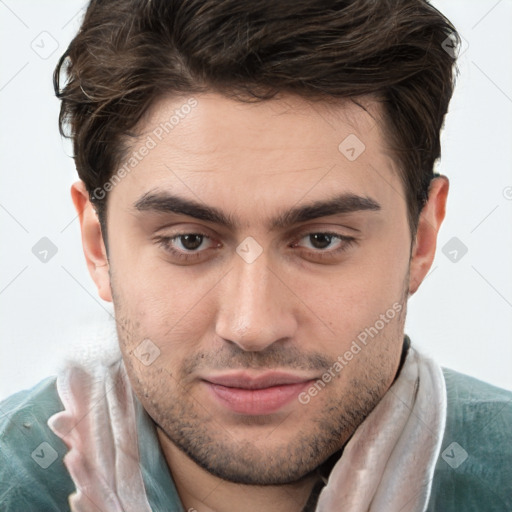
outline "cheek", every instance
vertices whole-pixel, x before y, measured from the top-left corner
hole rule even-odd
[[[351,344],[355,341],[360,343],[361,347],[365,347],[375,340],[383,340],[380,344],[382,349],[384,344],[395,343],[402,324],[402,317],[401,313],[405,307],[399,295],[381,296],[374,293],[370,295],[363,295],[347,299],[340,299],[335,305],[331,304],[330,309],[323,311],[322,316],[327,319],[331,332],[324,339],[324,348],[335,358],[351,348]]]
[[[168,393],[174,386],[174,382],[172,369],[165,367],[158,358],[150,366],[145,366],[136,358],[129,355],[124,355],[125,366],[128,374],[131,385],[140,402],[141,402],[148,413],[154,418],[159,404],[162,400],[162,396]],[[161,386],[164,381],[166,386]]]
[[[115,293],[115,302],[121,305],[125,312],[140,321],[144,329],[150,327],[151,331],[158,328],[169,329],[192,308],[194,301],[197,302],[203,287],[200,281],[192,281],[185,275],[157,257],[149,254],[130,262],[126,260],[120,264],[115,260],[113,278],[113,286]]]
[[[386,258],[367,258],[365,262],[361,262],[343,270],[337,275],[331,276],[328,283],[322,288],[317,287],[317,291],[311,297],[311,303],[316,304],[321,316],[336,326],[360,325],[366,321],[374,320],[397,302],[401,303],[404,299],[404,292],[407,280],[408,262],[406,257],[391,259],[389,265]],[[309,287],[310,293],[314,287]]]
[[[172,371],[179,367],[181,361],[200,349],[200,343],[208,329],[212,326],[214,313],[213,294],[208,293],[212,286],[209,279],[198,280],[194,285],[187,277],[183,278],[177,270],[172,276],[169,268],[146,268],[140,265],[136,274],[116,272],[113,287],[115,294],[114,303],[121,349],[126,360],[131,362],[134,373],[142,372],[143,380],[151,377],[151,372],[140,366],[140,358],[145,354],[146,361],[155,358],[154,365]]]
[[[408,267],[408,252],[398,253],[395,249],[387,254],[380,251],[367,256],[331,275],[328,281],[321,286],[316,283],[301,281],[302,295],[309,293],[308,303],[314,305],[312,309],[321,322],[317,322],[318,329],[325,333],[323,340],[324,349],[336,357],[348,349],[353,340],[360,339],[373,341],[370,332],[378,339],[389,339],[391,343],[399,337],[406,305],[406,298]],[[383,341],[375,350],[386,349]],[[329,331],[325,328],[321,324],[329,326]],[[317,331],[312,330],[311,337]]]
[[[398,226],[386,235],[382,235],[373,245],[372,250],[368,252],[363,263],[354,276],[354,280],[350,286],[354,289],[358,305],[374,315],[383,313],[396,302],[402,303],[405,299],[404,292],[407,288],[410,252],[410,237],[407,225]]]
[[[138,397],[144,405],[150,404],[169,389],[173,387],[182,356],[181,352],[183,345],[169,343],[170,336],[158,321],[146,313],[145,309],[133,308],[131,313],[125,308],[123,303],[123,307],[116,306],[117,329],[120,347],[125,365],[133,387]],[[165,389],[162,389],[162,382],[166,383]],[[168,338],[164,341],[166,334]]]

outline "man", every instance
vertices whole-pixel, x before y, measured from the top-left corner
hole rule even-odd
[[[148,511],[503,511],[512,509],[511,393],[441,367],[415,349],[403,331],[408,297],[416,292],[432,264],[448,191],[448,178],[432,173],[440,153],[439,134],[452,92],[456,29],[436,10],[423,0],[328,2],[93,0],[78,33],[56,67],[55,88],[61,101],[60,132],[69,124],[80,181],[72,186],[72,198],[79,214],[85,258],[100,297],[114,304],[119,353],[93,355],[68,363],[60,375],[3,402],[1,510]]]

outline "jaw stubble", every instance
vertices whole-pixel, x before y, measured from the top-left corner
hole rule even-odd
[[[131,355],[124,354],[124,360],[132,386],[141,403],[157,425],[160,435],[172,443],[203,469],[222,479],[241,484],[252,485],[281,485],[299,481],[313,471],[332,454],[341,448],[357,427],[375,407],[390,385],[389,366],[381,363],[371,365],[361,352],[358,356],[362,375],[351,379],[343,384],[343,393],[339,393],[338,381],[342,376],[330,383],[308,404],[293,403],[293,411],[281,422],[262,416],[240,416],[235,428],[215,415],[208,405],[190,393],[186,375],[173,375],[157,364],[158,360],[141,372],[141,363]],[[269,434],[263,435],[259,434],[261,427]],[[240,435],[241,429],[245,429],[247,435]],[[265,365],[260,369],[267,369],[273,365]],[[231,364],[229,368],[241,367]],[[246,368],[255,366],[242,365]]]
[[[320,353],[304,354],[295,348],[287,349],[271,347],[261,353],[245,352],[233,344],[227,344],[218,352],[198,353],[186,358],[178,370],[172,373],[157,360],[148,367],[143,366],[131,353],[140,341],[146,337],[140,333],[140,323],[125,310],[111,280],[119,342],[130,381],[137,397],[156,425],[161,442],[170,442],[200,467],[223,480],[246,485],[283,485],[297,482],[306,478],[334,453],[342,448],[352,434],[378,403],[392,382],[399,361],[391,361],[385,350],[376,355],[366,347],[353,360],[360,370],[348,378],[342,373],[309,402],[315,407],[296,403],[291,413],[280,422],[263,416],[240,416],[234,427],[232,422],[224,422],[197,397],[193,395],[189,376],[198,369],[235,369],[248,368],[266,370],[270,368],[312,370],[324,371],[333,363]],[[407,289],[405,285],[401,302],[403,306],[394,323],[388,326],[372,344],[384,344],[388,347],[402,342],[406,311]],[[248,435],[238,435],[242,429]],[[262,428],[268,433],[261,436]],[[345,379],[340,387],[339,379]]]

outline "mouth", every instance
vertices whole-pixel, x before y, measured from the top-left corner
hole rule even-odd
[[[237,414],[250,415],[265,415],[277,412],[288,404],[316,379],[309,376],[294,375],[282,372],[269,372],[258,375],[245,372],[237,372],[215,376],[209,376],[202,379],[208,390],[216,401],[223,407]]]

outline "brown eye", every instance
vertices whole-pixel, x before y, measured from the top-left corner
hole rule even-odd
[[[312,246],[316,249],[325,249],[329,247],[332,241],[332,236],[328,234],[324,233],[316,233],[314,234],[310,234],[309,237]]]
[[[203,233],[185,232],[186,233],[176,234],[169,236],[159,236],[155,238],[155,242],[163,249],[168,257],[178,264],[188,264],[199,263],[202,261],[207,261],[212,255],[212,250],[220,249],[223,245],[211,239],[209,235]]]
[[[184,249],[193,251],[194,250],[201,246],[204,238],[203,235],[197,234],[187,234],[185,235],[181,235],[178,237]]]
[[[316,251],[329,252],[336,249],[341,246],[346,242],[349,238],[339,234],[326,232],[305,233],[299,241],[298,245],[311,250]]]
[[[331,232],[303,232],[297,240],[292,243],[291,247],[298,249],[302,258],[315,263],[324,263],[326,264],[338,262],[343,257],[343,253],[356,244],[356,238],[339,233]]]

